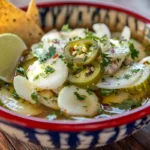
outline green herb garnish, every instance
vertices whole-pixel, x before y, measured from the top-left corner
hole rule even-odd
[[[68,32],[72,30],[73,29],[70,29],[68,24],[66,24],[62,26],[61,31]]]
[[[100,94],[103,96],[107,96],[115,92],[115,90],[113,89],[100,89]]]
[[[130,52],[132,60],[133,59],[138,58],[139,52],[140,51],[136,50],[133,44],[134,43],[129,43]]]
[[[55,69],[49,66],[46,66],[45,70],[44,70],[46,74],[49,74],[55,72]]]
[[[123,78],[128,79],[132,76],[129,74],[125,74]]]
[[[48,52],[49,58],[50,58],[54,57],[56,54],[56,47],[52,46],[50,47],[49,48],[49,54]]]
[[[115,107],[119,107],[117,108],[126,110],[135,108],[141,106],[142,101],[139,100],[127,99],[128,100],[124,100],[123,103],[119,104],[116,103],[112,105]]]
[[[39,101],[39,94],[37,92],[33,92],[31,95],[31,98],[36,101],[37,104]]]
[[[20,99],[19,95],[17,94],[15,90],[14,90],[12,94],[13,97],[17,99]]]
[[[135,73],[136,73],[140,71],[140,69],[134,69],[130,72]]]
[[[42,53],[40,52],[41,53],[37,53],[38,49],[37,52],[35,49],[34,55],[38,58],[39,58],[40,63],[43,63],[47,60],[54,57],[56,54],[56,47],[54,46],[50,46],[48,50],[48,52],[43,51]]]
[[[24,76],[28,79],[25,71],[24,68],[20,67],[15,70],[20,74]]]
[[[102,53],[101,54],[101,59],[102,57],[101,63],[104,67],[108,66],[110,63],[111,61],[109,56],[108,58],[108,54]]]
[[[90,29],[86,29],[85,31],[86,37],[91,38],[93,38],[94,32],[90,31],[88,30]]]
[[[93,92],[89,89],[86,90],[89,95],[93,95]]]
[[[85,95],[81,95],[77,92],[74,92],[74,94],[77,98],[79,100],[85,100],[86,96]]]
[[[40,75],[41,74],[39,74],[35,76],[33,80],[34,81],[39,79]]]

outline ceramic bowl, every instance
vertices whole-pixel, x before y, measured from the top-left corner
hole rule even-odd
[[[3,108],[0,108],[0,126],[1,130],[9,135],[18,139],[25,142],[30,142],[44,147],[60,149],[72,149],[91,149],[109,144],[110,143],[115,142],[124,138],[134,133],[138,130],[143,127],[150,122],[150,105],[146,105],[133,110],[132,110],[121,115],[116,115],[112,117],[108,118],[100,119],[94,119],[90,121],[84,121],[80,122],[74,121],[49,121],[32,117],[24,117],[9,111]],[[144,17],[132,11],[119,7],[111,6],[104,4],[100,4],[92,2],[62,2],[51,2],[39,5],[39,11],[40,11],[42,27],[47,31],[54,28],[60,29],[62,25],[68,23],[72,28],[81,27],[87,27],[91,28],[93,23],[102,22],[106,23],[113,32],[120,32],[123,28],[126,25],[130,27],[132,34],[132,36],[138,40],[150,49],[150,30],[147,25],[147,23],[150,23],[150,19]]]

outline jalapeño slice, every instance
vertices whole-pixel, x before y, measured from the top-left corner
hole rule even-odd
[[[76,72],[74,72],[70,73],[69,77],[68,78],[69,82],[72,84],[82,87],[86,87],[95,85],[98,81],[99,83],[99,81],[103,75],[103,70],[101,66],[98,62],[95,61],[90,64],[84,66],[83,68],[84,69]]]
[[[94,41],[90,39],[80,39],[82,40],[78,40],[68,43],[65,48],[65,54],[67,57],[71,57],[74,63],[82,65],[90,64],[92,62],[98,57],[100,50],[100,49],[97,43]]]

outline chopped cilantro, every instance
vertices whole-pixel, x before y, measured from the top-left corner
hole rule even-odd
[[[49,58],[50,58],[54,57],[56,54],[56,47],[52,46],[50,46],[49,49],[49,54],[48,52]]]
[[[104,67],[108,66],[111,61],[109,56],[108,58],[108,54],[102,53],[101,52],[101,56],[102,58],[101,63]]]
[[[31,95],[31,98],[36,101],[37,104],[39,100],[39,94],[37,92],[33,92]]]
[[[49,74],[55,72],[55,69],[49,66],[46,66],[45,70],[44,70],[46,74]]]
[[[65,57],[63,55],[59,55],[59,58],[62,59]]]
[[[135,108],[140,106],[142,102],[139,100],[127,99],[122,102],[124,103],[118,104],[116,103],[112,105],[115,107],[119,107],[117,108],[126,110]]]
[[[111,89],[100,89],[100,94],[103,96],[107,96],[115,92],[115,90]]]
[[[73,68],[74,65],[73,62],[67,62],[67,67],[69,68]]]
[[[87,61],[88,57],[89,56],[85,56],[83,61],[85,61],[83,62]]]
[[[33,80],[34,81],[39,79],[40,75],[41,74],[39,74],[35,76]]]
[[[68,24],[66,24],[62,26],[61,31],[68,32],[72,30],[70,29]]]
[[[86,96],[85,95],[81,95],[77,92],[74,92],[74,94],[77,98],[79,100],[85,100]]]
[[[135,48],[133,44],[134,43],[129,43],[130,52],[132,60],[133,59],[138,58],[139,51],[135,49]]]
[[[17,72],[22,75],[26,77],[27,78],[26,72],[25,72],[24,68],[20,67],[16,69]]]
[[[136,73],[140,71],[140,69],[134,69],[130,72],[135,73]]]
[[[132,76],[129,74],[125,74],[123,78],[128,79]]]
[[[41,63],[45,62],[48,58],[47,54],[48,53],[44,52],[38,56],[40,63]]]
[[[47,59],[52,58],[56,55],[56,47],[54,46],[50,46],[48,50],[50,51],[46,52],[44,51],[41,53],[42,52],[38,53],[37,54],[38,49],[37,52],[35,49],[34,55],[38,58],[39,58],[40,63],[44,63]]]
[[[44,72],[41,73],[35,76],[33,80],[34,80],[34,81],[39,79],[40,77],[40,76],[44,78],[45,78],[50,74],[56,71],[55,70],[55,69],[49,66],[47,66],[44,68]]]
[[[17,99],[20,99],[19,95],[17,94],[15,90],[14,90],[12,94],[13,97]]]
[[[89,95],[92,95],[94,93],[89,89],[86,90]]]
[[[85,31],[86,37],[90,37],[93,38],[94,32],[90,31],[88,30],[90,29],[86,29]]]

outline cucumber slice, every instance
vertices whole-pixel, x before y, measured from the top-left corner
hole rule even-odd
[[[122,41],[122,39],[125,40],[130,40],[131,35],[131,31],[129,27],[127,26],[125,26],[122,31],[120,38]]]
[[[126,57],[129,53],[129,48],[127,47],[115,47],[111,49],[108,51],[104,53],[107,54],[110,59],[111,62],[110,63],[105,69],[105,74],[112,74],[119,70]]]
[[[124,67],[117,72],[112,76],[105,76],[97,85],[98,88],[111,89],[118,89],[131,87],[133,84],[139,80],[142,74],[144,69],[145,69],[145,65],[141,64],[135,64],[131,66],[128,66]]]
[[[29,101],[30,103],[35,104],[36,102],[37,101],[33,100],[31,96],[33,92],[34,94],[36,87],[31,84],[25,77],[20,76],[16,76],[14,79],[13,84],[16,92],[19,96],[25,100]]]
[[[128,57],[126,57],[125,64],[128,64],[126,65],[136,62],[138,62],[142,59],[147,56],[147,54],[145,48],[142,44],[137,41],[133,39],[130,39],[130,43],[134,43],[133,44],[135,48],[139,53],[138,52],[138,57],[133,60],[131,57],[131,55],[128,55]]]
[[[33,117],[33,115],[35,116],[41,114],[43,111],[44,113],[44,108],[43,106],[29,103],[29,102],[22,99],[16,99],[12,96],[13,88],[9,88],[9,92],[6,88],[1,88],[0,93],[0,100],[4,107],[6,107],[6,108],[18,113],[18,114],[25,115],[29,115],[27,116],[32,115]]]
[[[66,65],[61,59],[58,58],[54,59],[50,59],[45,62],[46,63],[40,64],[39,61],[35,61],[32,65],[30,65],[27,71],[27,75],[30,82],[39,89],[43,90],[56,89],[62,86],[65,81],[67,80],[68,74],[68,69]],[[49,68],[53,70],[52,72],[46,73],[46,68]]]
[[[102,36],[107,36],[109,39],[111,37],[111,33],[109,29],[105,24],[101,23],[98,23],[93,25],[93,30],[96,32],[95,35],[96,36],[100,38],[104,37]]]
[[[90,93],[85,90],[86,89],[79,88],[75,86],[67,86],[63,88],[59,94],[58,99],[58,105],[61,111],[67,114],[75,116],[93,116],[97,114],[101,107],[100,106],[97,96],[96,97],[95,93],[91,92]]]
[[[46,90],[48,91],[44,91],[38,92],[40,97],[39,100],[39,102],[48,107],[56,110],[60,110],[59,109],[57,102],[57,99],[54,95],[50,90]]]
[[[137,82],[133,84],[131,85],[133,86],[128,87],[126,90],[130,92],[135,93],[144,91],[148,91],[150,88],[150,68],[146,66],[145,65],[144,70],[141,76]]]

